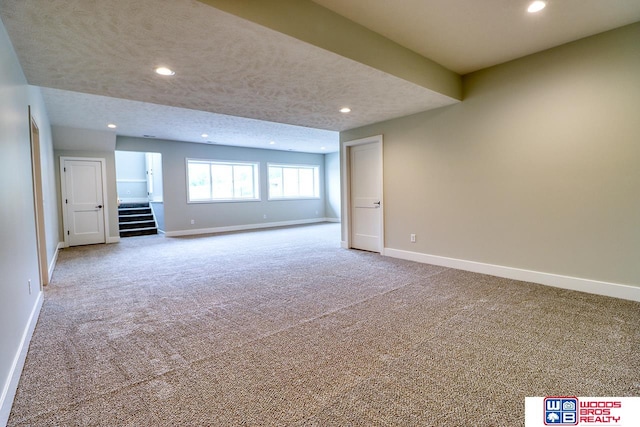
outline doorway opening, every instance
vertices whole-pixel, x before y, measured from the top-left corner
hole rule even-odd
[[[128,237],[164,233],[163,181],[162,176],[162,157],[160,153],[149,152],[115,151],[116,175],[120,237]]]

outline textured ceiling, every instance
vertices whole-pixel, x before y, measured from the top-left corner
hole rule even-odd
[[[222,144],[317,152],[323,145],[328,152],[337,150],[337,132],[458,102],[428,89],[219,10],[195,0],[0,0],[0,17],[9,34],[29,83],[45,88],[44,93],[52,124],[102,130],[110,122],[118,123],[117,134],[135,136],[150,134],[163,138],[197,142],[209,140]],[[524,12],[529,0],[313,0],[457,72],[464,73],[512,59],[619,26],[640,20],[640,0],[548,0],[548,7],[536,16]],[[158,77],[152,70],[162,64],[177,71],[174,77]],[[352,107],[352,114],[344,115],[337,111],[342,106]],[[264,147],[266,140],[280,142]]]
[[[194,0],[119,0],[99,1],[77,0],[3,0],[0,4],[0,13],[30,85],[155,104],[327,130],[338,131],[455,103],[453,99],[367,66],[218,10]],[[83,127],[108,105],[115,112],[121,110],[136,114],[127,103],[83,96],[81,115],[76,123],[70,114],[55,108],[69,108],[69,101],[78,95],[49,90],[46,97],[53,124]],[[201,129],[194,125],[210,123],[224,128],[216,132],[220,144],[233,144],[222,137],[241,134],[243,121],[197,116],[193,116],[173,131],[174,139],[200,142],[200,133],[215,133],[211,128]],[[163,133],[166,128],[166,116],[154,113],[163,109],[149,105],[145,110],[145,131],[130,117],[126,125],[118,123],[118,134]],[[177,71],[173,77],[158,77],[153,71],[158,65],[165,65]],[[316,137],[319,133],[312,129],[305,135],[300,129],[296,132],[304,141]],[[252,122],[247,122],[248,139],[252,139],[258,127]],[[346,115],[338,112],[341,106],[350,106],[353,113]],[[116,120],[105,116],[99,127]],[[91,117],[83,117],[85,111],[93,112]],[[177,136],[178,128],[185,132]]]
[[[250,119],[129,100],[125,100],[48,88],[43,88],[42,93],[49,112],[50,120],[60,126],[106,130],[106,123],[117,123],[117,133],[121,135],[134,136],[150,135],[159,139],[202,142],[247,147],[320,153],[334,152],[339,150],[339,136],[338,132]],[[203,132],[209,136],[202,137]]]
[[[532,0],[312,0],[317,3],[366,27],[460,74],[464,74],[521,57],[601,32],[640,21],[640,0],[547,0],[547,7],[538,14],[528,14],[525,9]]]

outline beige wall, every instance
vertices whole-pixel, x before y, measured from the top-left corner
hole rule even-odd
[[[640,27],[638,23],[465,76],[463,80],[465,99],[460,104],[341,133],[341,140],[346,141],[378,134],[384,134],[385,247],[434,255],[607,282],[640,286]],[[417,233],[417,243],[409,243],[409,233]]]
[[[372,31],[309,0],[268,0],[252,1],[222,0],[198,0],[216,8],[262,25],[342,56],[372,67],[455,99],[461,99],[461,82],[460,75]]]

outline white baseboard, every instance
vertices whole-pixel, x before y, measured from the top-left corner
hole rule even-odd
[[[165,232],[165,236],[170,237],[176,237],[194,235],[218,233],[249,230],[299,225],[325,222],[326,218],[315,218],[309,219],[287,221],[253,224],[249,224],[234,226],[217,227],[207,228],[188,230],[168,231]]]
[[[53,274],[57,261],[59,252],[63,247],[64,249],[64,242],[59,242],[56,247],[55,252],[50,263],[48,267],[48,283],[50,283],[52,279]]]
[[[8,421],[21,374],[23,369],[28,349],[38,318],[43,302],[43,292],[40,292],[32,311],[13,361],[13,363],[9,371],[8,381],[4,386],[0,398],[0,426],[6,425]]]
[[[106,236],[105,239],[105,244],[109,244],[118,243],[120,242],[120,236]],[[59,248],[67,248],[71,246],[66,242],[62,242],[59,244]]]
[[[349,246],[347,241],[342,240],[341,243],[341,248],[345,249],[349,249]]]
[[[397,258],[469,271],[517,280],[541,284],[561,288],[640,302],[640,286],[633,286],[554,274],[483,263],[414,252],[388,248],[384,248],[384,255]]]

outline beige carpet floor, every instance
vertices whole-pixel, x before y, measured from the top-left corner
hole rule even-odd
[[[124,239],[118,244],[70,248],[62,251],[32,340],[8,426],[523,426],[524,396],[572,395],[583,396],[640,396],[640,304],[632,302],[383,257],[376,254],[340,249],[338,224],[321,225],[189,238],[140,237]]]

